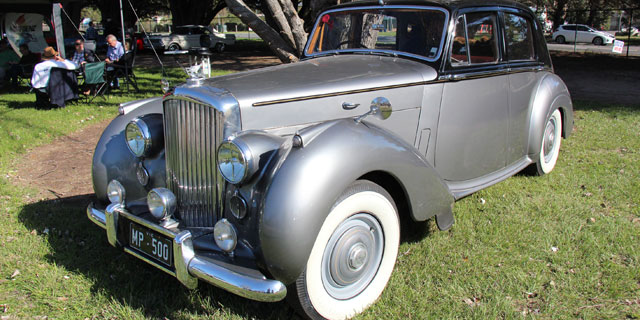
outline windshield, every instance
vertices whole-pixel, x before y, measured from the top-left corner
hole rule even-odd
[[[329,12],[321,15],[312,34],[306,53],[308,55],[312,55],[330,52],[376,51],[394,53],[402,53],[424,57],[428,60],[434,60],[439,57],[447,18],[446,12],[440,9],[426,8],[400,8],[386,7],[384,8],[362,8]]]

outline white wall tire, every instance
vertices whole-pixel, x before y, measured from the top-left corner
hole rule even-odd
[[[296,282],[296,301],[304,316],[315,319],[348,319],[361,312],[377,300],[386,286],[395,265],[400,238],[400,226],[397,210],[392,198],[383,188],[369,181],[361,180],[351,185],[338,200],[324,222],[316,239],[305,270]],[[357,230],[368,227],[372,228],[369,232],[373,241],[363,240],[355,240],[367,235]],[[345,285],[337,284],[345,279],[351,281]],[[383,235],[381,244],[379,240],[379,231]]]
[[[562,138],[562,117],[560,112],[557,108],[548,119],[543,132],[543,137],[540,149],[540,154],[536,165],[538,174],[542,175],[550,173],[555,167],[559,154]]]

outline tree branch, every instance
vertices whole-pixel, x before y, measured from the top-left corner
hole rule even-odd
[[[281,61],[286,63],[295,62],[299,60],[294,54],[291,47],[275,30],[270,27],[254,13],[249,8],[242,0],[225,0],[230,11],[239,18],[246,24],[253,29],[254,32],[262,38]]]

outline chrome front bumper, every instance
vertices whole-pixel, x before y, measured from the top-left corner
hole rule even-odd
[[[138,217],[128,212],[121,205],[111,204],[104,211],[96,208],[91,203],[87,208],[87,214],[90,220],[107,231],[108,242],[114,246],[123,246],[125,251],[176,277],[185,286],[192,289],[196,288],[199,279],[230,292],[249,299],[266,302],[275,302],[284,299],[287,291],[285,285],[279,281],[239,273],[219,265],[212,259],[195,254],[193,247],[191,231],[185,230],[177,233]],[[125,245],[119,242],[117,235],[118,221],[121,217],[127,219],[173,239],[173,255],[175,270],[168,269]]]

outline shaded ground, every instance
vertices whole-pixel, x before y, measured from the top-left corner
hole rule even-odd
[[[16,165],[17,176],[15,180],[20,184],[34,186],[41,190],[39,198],[53,199],[63,197],[70,197],[92,193],[91,174],[91,160],[94,148],[101,133],[109,122],[104,122],[84,129],[33,150],[26,155]],[[636,58],[626,59],[617,57],[555,53],[553,57],[555,70],[567,84],[574,100],[583,100],[596,101],[609,104],[640,104],[640,59]],[[278,60],[267,52],[260,50],[255,51],[241,52],[230,51],[215,55],[212,59],[214,69],[218,69],[240,71],[278,64]],[[146,53],[139,56],[136,63],[147,66],[158,65],[152,53]],[[175,62],[172,57],[163,56],[163,63],[168,66],[174,66]],[[188,58],[184,57],[181,61],[188,62]]]
[[[640,104],[640,58],[636,57],[625,58],[606,55],[579,54],[554,52],[552,57],[556,73],[565,81],[574,100],[580,100],[595,101],[607,104],[622,104],[633,105]]]

